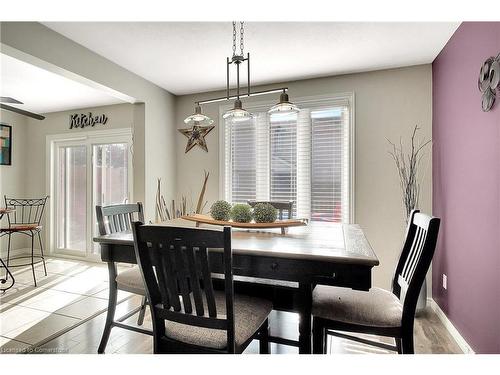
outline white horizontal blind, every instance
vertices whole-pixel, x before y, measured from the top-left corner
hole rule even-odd
[[[251,111],[256,115],[252,120],[232,122],[227,120],[224,125],[224,198],[231,202],[245,202],[250,199],[278,201],[294,200],[294,216],[318,221],[349,222],[350,218],[350,102],[346,99],[342,100],[302,103],[299,114],[269,116],[265,107],[255,108]]]
[[[270,175],[269,171],[270,169],[269,146],[270,142],[269,131],[269,124],[267,112],[260,112],[256,114],[255,122],[256,121],[256,177],[256,199],[262,201],[270,201]]]
[[[270,201],[290,201],[297,202],[297,114],[291,115],[276,115],[270,116],[269,122],[270,162]],[[296,211],[296,205],[294,205],[294,211]]]
[[[311,219],[319,221],[345,222],[348,218],[343,200],[344,180],[344,167],[346,155],[344,141],[346,129],[344,122],[344,113],[348,107],[332,107],[312,110],[310,114],[312,135],[311,154]]]
[[[297,195],[298,199],[296,205],[296,215],[300,218],[311,218],[311,134],[310,111],[308,108],[304,108],[297,114]]]
[[[226,166],[225,170],[226,176],[226,195],[233,202],[243,202],[256,199],[257,168],[256,137],[256,121],[253,119],[245,121],[227,121],[225,128],[226,152]]]

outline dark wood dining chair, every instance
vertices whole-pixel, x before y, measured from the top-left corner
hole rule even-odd
[[[231,228],[225,227],[223,231],[192,228],[164,227],[153,225],[143,225],[138,222],[134,224],[134,239],[136,256],[145,282],[153,321],[154,353],[242,353],[253,339],[260,339],[260,353],[269,353],[268,328],[268,316],[272,309],[272,303],[264,299],[242,295],[234,294],[231,239]],[[216,252],[223,250],[215,256],[222,257],[224,265],[224,291],[214,290],[210,266],[209,248]]]
[[[392,283],[392,291],[374,287],[367,292],[361,291],[355,291],[344,288],[319,285],[313,290],[313,352],[317,354],[324,353],[326,349],[326,339],[328,334],[365,343],[406,354],[414,354],[414,339],[413,335],[415,311],[419,294],[433,257],[436,245],[440,223],[440,219],[423,214],[417,210],[413,210],[409,219],[404,243]],[[396,343],[395,347],[385,344],[363,339],[349,334],[340,333],[338,331],[370,334],[384,336],[393,337]]]
[[[151,334],[151,331],[147,331],[136,327],[127,325],[122,322],[134,314],[139,313],[137,323],[140,327],[143,323],[147,304],[146,291],[139,268],[135,266],[119,273],[117,271],[117,264],[114,262],[108,262],[109,284],[109,294],[107,316],[106,321],[98,351],[98,353],[104,353],[110,334],[112,328],[116,326],[142,333]],[[143,207],[141,202],[133,204],[121,204],[106,206],[96,206],[96,212],[99,234],[103,235],[132,230],[132,224],[135,220],[144,221]],[[116,311],[117,295],[119,290],[125,291],[143,296],[141,306],[129,312],[121,318],[115,320],[114,316]]]
[[[43,242],[41,237],[41,233],[43,228],[41,224],[46,203],[49,197],[37,198],[10,198],[4,195],[5,205],[5,209],[12,211],[7,215],[8,221],[8,226],[0,228],[0,237],[7,235],[8,237],[7,257],[6,262],[7,267],[18,267],[31,266],[34,284],[35,288],[37,285],[35,269],[35,265],[39,263],[43,264],[45,276],[47,276],[47,272],[43,250]],[[15,234],[21,234],[30,238],[31,242],[31,255],[19,255],[14,258],[10,258],[11,246],[11,237]],[[30,259],[29,263],[10,265],[10,262],[16,259]],[[34,247],[35,237],[37,237],[40,247],[40,255],[34,254]]]
[[[281,220],[285,219],[285,211],[286,213],[286,218],[288,219],[292,219],[293,215],[293,206],[294,202],[292,201],[264,201],[248,200],[247,203],[252,207],[259,203],[267,203],[272,205],[278,212],[278,219]]]

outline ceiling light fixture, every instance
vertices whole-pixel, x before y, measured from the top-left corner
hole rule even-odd
[[[250,119],[255,116],[248,111],[244,109],[240,97],[244,96],[248,97],[281,92],[280,101],[267,112],[270,114],[282,114],[286,113],[291,114],[301,111],[297,106],[290,102],[287,92],[289,88],[285,87],[275,88],[261,91],[251,92],[250,77],[250,53],[244,54],[244,22],[240,22],[239,39],[239,52],[237,55],[237,33],[236,22],[233,22],[233,34],[232,57],[226,59],[226,96],[204,100],[195,103],[195,113],[187,117],[184,121],[186,124],[205,125],[209,125],[213,123],[212,119],[202,113],[200,105],[205,104],[230,100],[235,99],[233,108],[227,111],[222,115],[223,119],[228,119],[236,121],[242,121]],[[240,64],[247,63],[247,82],[246,93],[240,93]],[[230,95],[230,65],[236,65],[236,94]]]
[[[268,113],[272,115],[273,114],[286,114],[297,113],[300,111],[298,107],[294,104],[289,101],[289,97],[285,90],[283,90],[283,92],[280,96],[280,101],[269,110]]]
[[[249,112],[242,108],[242,104],[241,99],[237,98],[234,103],[234,105],[233,109],[229,110],[224,113],[222,117],[225,119],[231,119],[241,121],[247,120],[253,117],[253,115]]]
[[[200,125],[205,126],[210,125],[215,121],[202,113],[202,111],[201,107],[199,103],[195,103],[195,112],[184,120],[185,123],[189,125]]]
[[[247,84],[248,96],[250,93],[250,55],[248,52],[246,59],[244,56],[244,41],[243,37],[244,33],[244,23],[240,21],[240,53],[236,55],[236,22],[233,22],[233,47],[232,45],[233,54],[231,59],[227,58],[227,67],[226,65],[227,79],[226,86],[227,96],[229,99],[230,64],[236,65],[237,83],[236,100],[235,100],[233,109],[225,112],[223,116],[224,119],[229,119],[246,120],[252,117],[251,113],[243,109],[241,100],[240,99],[240,65],[245,62],[247,63]]]

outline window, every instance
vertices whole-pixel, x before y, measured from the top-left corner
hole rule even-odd
[[[236,203],[243,203],[249,200],[294,201],[294,216],[302,218],[308,218],[314,221],[350,222],[352,209],[351,179],[352,175],[352,115],[353,96],[349,95],[331,99],[323,99],[303,101],[296,101],[301,109],[300,114],[282,114],[268,115],[267,110],[273,103],[266,103],[256,107],[245,106],[256,116],[250,120],[228,120],[223,123],[223,128],[221,178],[223,199]],[[226,109],[222,106],[221,113]]]

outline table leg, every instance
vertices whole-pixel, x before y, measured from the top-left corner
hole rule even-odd
[[[300,318],[299,323],[299,354],[311,354],[312,350],[312,346],[311,342],[312,336],[312,317],[311,313],[312,299],[312,285],[309,283],[299,283],[299,314]]]

